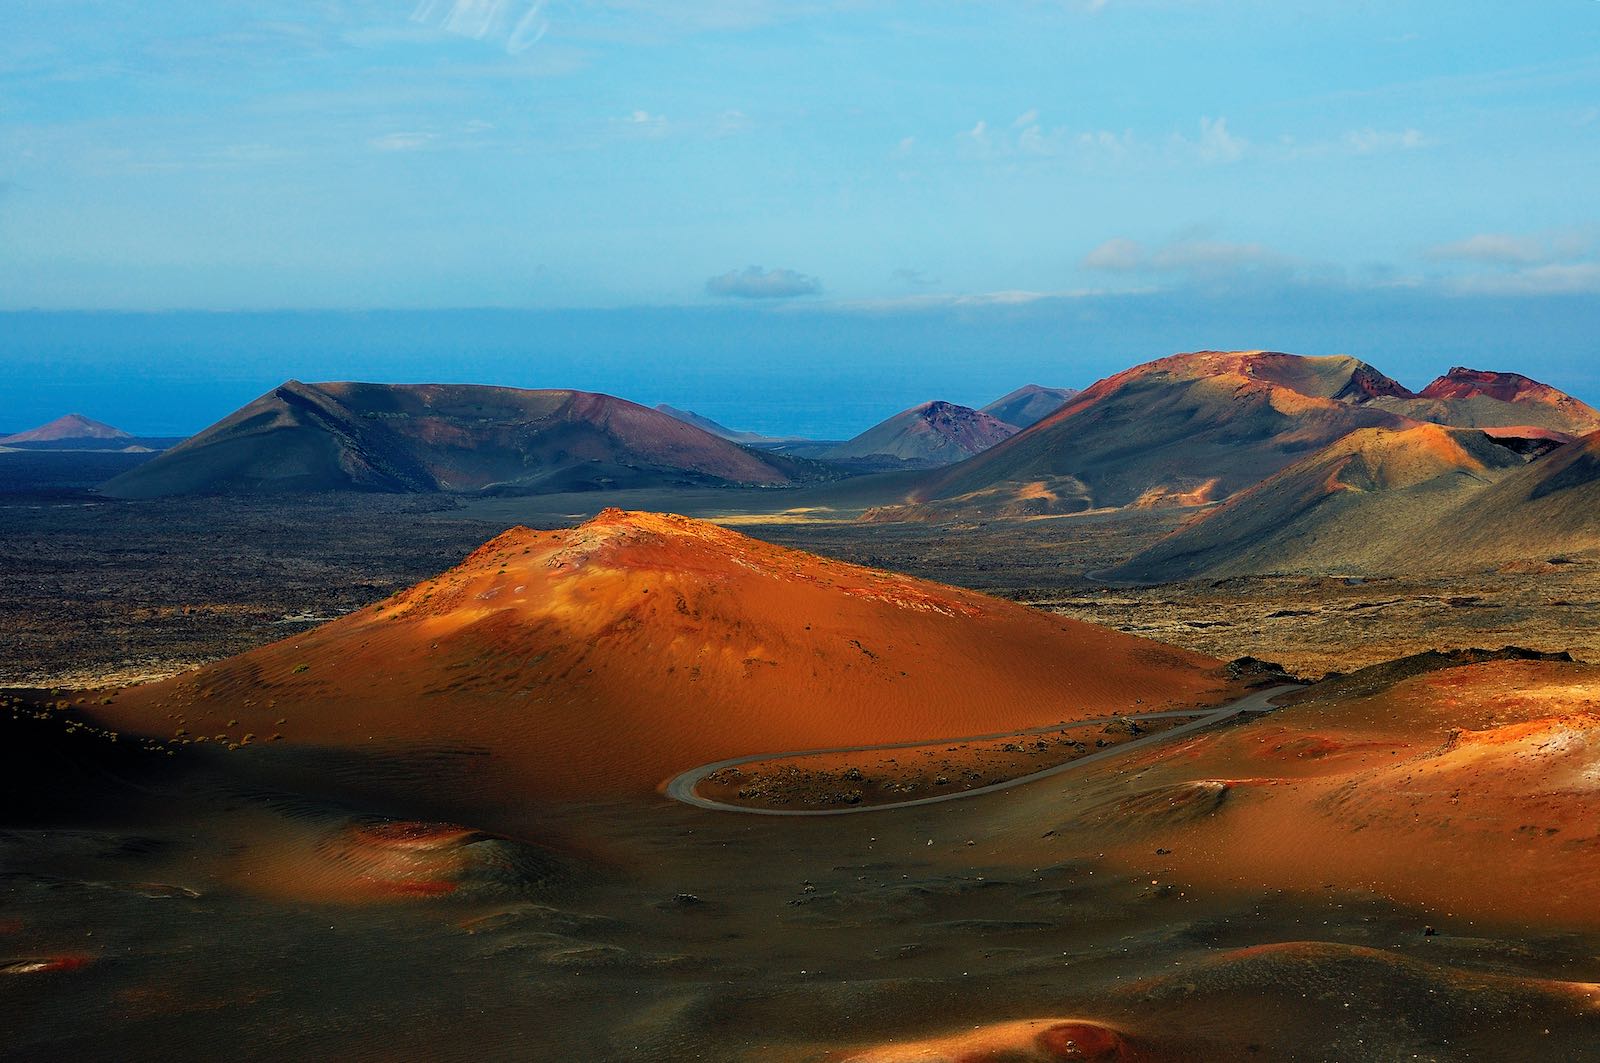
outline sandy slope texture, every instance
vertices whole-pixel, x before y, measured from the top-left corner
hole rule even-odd
[[[234,744],[280,740],[382,758],[420,747],[473,752],[506,794],[583,796],[646,792],[677,771],[729,756],[995,732],[1131,711],[1222,702],[1232,690],[1213,659],[980,595],[765,544],[707,523],[674,516],[608,511],[576,529],[551,533],[513,528],[440,577],[300,636],[149,686],[131,688],[97,714],[125,730]]]
[[[1360,429],[1212,509],[1109,573],[1112,577],[1149,582],[1297,572],[1361,572],[1384,566],[1404,539],[1525,462],[1524,455],[1477,430],[1456,430],[1428,424],[1400,430]]]
[[[1306,357],[1270,351],[1204,351],[1173,356],[1134,367],[1096,383],[1030,429],[974,458],[932,475],[913,492],[907,516],[1034,515],[1133,505],[1193,505],[1221,501],[1360,428],[1402,429],[1426,421],[1461,427],[1522,428],[1522,433],[1556,433],[1559,438],[1587,431],[1596,412],[1554,389],[1515,375],[1456,370],[1418,396],[1371,366],[1349,356]]]
[[[922,502],[960,505],[963,496],[973,496],[980,508],[995,508],[1010,488],[1028,511],[1052,512],[1133,504],[1152,495],[1185,495],[1199,501],[1221,499],[1262,479],[1300,457],[1360,427],[1398,427],[1410,422],[1402,415],[1369,407],[1372,397],[1410,394],[1367,364],[1350,357],[1308,358],[1271,352],[1208,352],[1177,355],[1137,366],[1099,382],[1073,397],[1064,407],[1006,443],[931,478],[915,497]]]
[[[1142,792],[1104,809],[1105,823],[1120,822],[1124,854],[1140,860],[1154,839],[1170,852],[1169,865],[1179,879],[1312,892],[1325,888],[1361,890],[1432,909],[1441,925],[1459,928],[1477,923],[1597,925],[1593,896],[1600,887],[1600,840],[1592,810],[1600,779],[1600,667],[1556,660],[1488,659],[1466,664],[1437,656],[1383,666],[1310,690],[1295,704],[1247,727],[1204,735],[1167,753],[1141,777]],[[1141,829],[1135,804],[1148,812]]]
[[[980,408],[980,411],[1019,428],[1027,428],[1053,413],[1078,393],[1079,389],[1046,387],[1034,384],[1028,384]]]

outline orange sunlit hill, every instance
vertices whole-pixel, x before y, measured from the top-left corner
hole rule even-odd
[[[1292,698],[1287,706],[1248,728],[1205,734],[1163,760],[1146,778],[1152,793],[1162,795],[1165,818],[1152,820],[1180,874],[1244,885],[1270,884],[1311,893],[1326,889],[1364,890],[1437,911],[1440,922],[1552,922],[1594,925],[1600,918],[1593,903],[1600,881],[1593,799],[1600,790],[1600,670],[1591,665],[1514,653],[1427,655],[1333,679]],[[1129,854],[1145,852],[1142,837],[1126,842]],[[1186,820],[1176,812],[1180,805],[1197,813]]]
[[[648,791],[675,772],[731,755],[932,739],[1019,729],[1112,714],[1216,704],[1233,691],[1216,659],[976,594],[764,544],[708,523],[680,517],[611,510],[569,531],[508,530],[442,576],[309,633],[156,684],[127,690],[99,716],[123,729],[179,739],[341,747],[378,753],[411,743],[485,750],[512,785],[532,795],[567,797]]]

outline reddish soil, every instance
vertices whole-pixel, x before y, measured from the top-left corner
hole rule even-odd
[[[310,632],[156,684],[129,688],[91,714],[122,731],[238,747],[268,741],[335,749],[376,762],[426,748],[481,757],[472,786],[492,778],[502,797],[641,793],[686,768],[740,754],[925,740],[931,736],[1005,732],[1133,711],[1187,708],[1228,701],[1235,690],[1214,659],[977,594],[771,546],[708,523],[670,516],[609,511],[575,530],[550,532],[513,528],[440,577]]]

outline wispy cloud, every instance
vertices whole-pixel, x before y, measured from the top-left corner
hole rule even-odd
[[[551,28],[545,14],[546,0],[421,0],[410,17],[413,23],[438,28],[449,34],[497,44],[513,55],[527,51],[540,41]]]
[[[1154,246],[1147,246],[1129,238],[1113,238],[1092,249],[1080,262],[1084,269],[1108,273],[1164,275],[1192,282],[1213,282],[1248,277],[1290,279],[1306,268],[1306,264],[1258,242],[1233,242],[1211,238],[1203,234],[1193,234]]]
[[[729,109],[722,112],[711,125],[711,136],[722,137],[732,136],[746,132],[754,128],[755,123],[751,116],[738,109]]]
[[[1226,117],[1201,116],[1193,133],[1175,130],[1162,136],[1141,136],[1130,130],[1116,131],[1103,128],[1075,128],[1047,123],[1037,108],[1029,109],[1010,122],[996,125],[982,119],[956,137],[958,145],[968,156],[990,159],[1067,159],[1085,163],[1111,160],[1134,159],[1148,164],[1213,165],[1237,162],[1255,150],[1252,142],[1232,130]]]
[[[1414,127],[1401,130],[1382,130],[1368,128],[1346,132],[1340,141],[1350,153],[1362,155],[1385,151],[1408,151],[1427,146],[1428,138]]]
[[[1027,110],[1008,123],[995,126],[983,118],[956,136],[957,144],[962,153],[974,158],[993,159],[1042,159],[1074,157],[1082,161],[1100,157],[1124,155],[1139,146],[1130,130],[1118,133],[1107,130],[1075,130],[1063,125],[1046,125],[1037,108]],[[915,141],[909,137],[902,141],[899,149],[902,154],[909,152]]]
[[[668,119],[664,115],[652,113],[643,109],[636,109],[614,123],[630,135],[654,139],[666,136],[670,130]]]
[[[746,299],[785,299],[820,293],[821,285],[817,278],[786,268],[768,269],[753,265],[740,270],[732,270],[709,279],[705,286],[708,293],[716,296]]]
[[[1476,274],[1455,278],[1447,283],[1450,288],[1466,294],[1523,295],[1556,295],[1600,293],[1600,261],[1549,264],[1508,271]]]
[[[1286,134],[1260,142],[1235,131],[1226,116],[1201,116],[1191,130],[1172,130],[1164,135],[1138,134],[1132,130],[1080,129],[1048,124],[1037,108],[1031,108],[1010,122],[993,123],[983,118],[956,136],[957,147],[968,157],[992,160],[1064,159],[1085,164],[1123,160],[1143,165],[1192,166],[1220,166],[1250,160],[1281,163],[1338,156],[1360,156],[1414,150],[1430,146],[1434,142],[1417,128],[1383,129],[1368,127],[1308,140]]]
[[[405,152],[426,149],[438,139],[436,134],[424,132],[394,132],[371,138],[368,142],[369,146],[375,150],[383,152]]]
[[[1192,152],[1196,158],[1205,163],[1228,163],[1240,160],[1250,148],[1249,141],[1230,132],[1226,117],[1201,117],[1198,137],[1192,139],[1176,134],[1173,142],[1178,146]]]
[[[884,314],[955,309],[1019,307],[1042,303],[1087,300],[1101,297],[1137,294],[1153,290],[1146,288],[1110,290],[1100,289],[1033,290],[1017,289],[969,293],[925,293],[894,297],[845,300],[814,305],[829,310]]]
[[[1091,250],[1083,259],[1081,265],[1086,269],[1110,272],[1134,272],[1144,268],[1148,260],[1148,255],[1144,247],[1134,240],[1119,237],[1108,240]]]
[[[1570,231],[1532,235],[1500,233],[1478,233],[1460,240],[1430,248],[1425,254],[1433,260],[1473,262],[1500,265],[1528,265],[1563,262],[1582,258],[1595,249],[1596,241],[1594,232]]]
[[[1600,247],[1600,233],[1594,226],[1581,226],[1561,230],[1528,234],[1484,232],[1431,248],[1425,254],[1434,261],[1478,268],[1476,272],[1457,273],[1443,279],[1447,287],[1462,292],[1492,294],[1565,294],[1600,291],[1600,262],[1594,258]]]

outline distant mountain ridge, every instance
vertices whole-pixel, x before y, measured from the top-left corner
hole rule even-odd
[[[46,424],[26,431],[0,437],[0,445],[19,443],[90,439],[99,440],[130,440],[134,438],[131,434],[113,426],[93,420],[77,413],[69,413]]]
[[[123,430],[76,413],[71,413],[36,428],[0,437],[0,449],[42,452],[108,452],[138,454],[164,450],[181,440],[173,437],[145,437],[135,436]]]
[[[1156,583],[1195,577],[1216,578],[1251,574],[1365,571],[1381,564],[1395,552],[1397,537],[1411,535],[1529,459],[1520,451],[1478,430],[1423,424],[1397,430],[1381,428],[1359,429],[1227,500],[1107,574],[1114,578]]]
[[[698,428],[711,434],[734,442],[750,444],[775,441],[771,438],[758,433],[730,429],[711,419],[690,411],[684,410],[665,404],[659,404],[653,409]]]
[[[932,474],[910,495],[911,507],[899,515],[931,519],[964,515],[1029,515],[1137,505],[1194,504],[1221,501],[1361,428],[1399,430],[1422,423],[1481,428],[1526,428],[1571,437],[1600,427],[1600,413],[1575,399],[1514,374],[1492,374],[1456,369],[1418,395],[1369,364],[1348,356],[1309,357],[1269,351],[1203,351],[1171,356],[1125,370],[1092,385],[1035,425],[969,460]]]
[[[540,493],[681,484],[782,486],[818,475],[815,469],[785,458],[751,451],[662,413],[611,396],[567,390],[538,391],[474,385],[398,385],[345,382],[314,384],[289,381],[166,453],[104,485],[103,493],[116,497],[225,493],[327,491]]]
[[[1516,447],[1517,440],[1478,430],[1422,425],[1400,432],[1366,431],[1354,433],[1209,511],[1106,574],[1108,578],[1150,582],[1279,574],[1378,574],[1400,571],[1446,571],[1490,564],[1533,563],[1575,555],[1600,560],[1600,431],[1566,445],[1546,440],[1541,448]]]
[[[982,452],[1015,434],[1018,428],[981,411],[943,401],[930,401],[901,412],[847,441],[822,452],[819,456],[827,460],[847,462],[879,459],[930,466],[946,465]]]
[[[980,408],[980,411],[1018,428],[1027,428],[1053,413],[1079,393],[1077,388],[1051,388],[1029,383]]]

